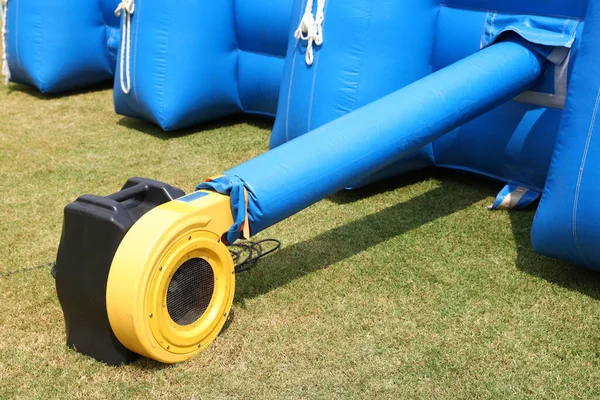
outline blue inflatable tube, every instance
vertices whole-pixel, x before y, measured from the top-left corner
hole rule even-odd
[[[545,63],[543,59],[523,45],[513,42],[500,42],[380,99],[234,168],[214,182],[200,184],[197,188],[218,190],[222,187],[228,187],[230,193],[244,193],[230,186],[243,185],[249,194],[248,213],[251,234],[255,234],[324,198],[402,158],[444,134],[501,104],[527,89],[541,76]],[[238,204],[237,199],[232,199],[232,204]],[[228,240],[235,239],[234,235],[229,235]]]

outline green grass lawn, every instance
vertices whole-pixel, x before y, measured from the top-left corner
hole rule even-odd
[[[186,399],[239,398],[454,398],[587,398],[600,396],[600,281],[597,274],[534,254],[528,237],[535,209],[515,212],[490,212],[486,208],[503,184],[453,173],[426,171],[359,191],[338,193],[258,235],[282,240],[283,249],[262,261],[256,269],[238,276],[233,310],[227,327],[210,348],[188,362],[168,367],[147,359],[119,368],[106,366],[66,348],[62,315],[49,269],[0,277],[0,399],[9,398],[179,398]],[[150,125],[115,115],[109,88],[48,99],[20,86],[0,88],[0,273],[54,260],[61,230],[63,206],[85,192],[103,195],[116,191],[129,177],[138,175],[165,181],[189,191],[200,181],[267,150],[270,122],[238,118],[179,134],[165,134]]]

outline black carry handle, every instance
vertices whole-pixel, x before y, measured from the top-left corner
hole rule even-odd
[[[147,183],[138,183],[133,186],[123,189],[118,192],[106,196],[110,199],[121,203],[132,198],[146,196],[150,189]]]

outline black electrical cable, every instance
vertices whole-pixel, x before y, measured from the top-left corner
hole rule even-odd
[[[261,258],[278,250],[282,243],[276,239],[264,239],[256,242],[246,241],[237,242],[228,246],[235,265],[235,272],[239,273],[247,271],[255,267],[258,262]],[[43,264],[4,273],[0,273],[0,277],[8,277],[23,273],[30,272],[49,267],[51,267],[51,274],[55,279],[56,275],[56,262],[49,262]],[[265,250],[264,244],[272,244],[271,248]]]
[[[276,239],[265,239],[254,242],[252,241],[246,241],[236,242],[228,246],[235,265],[235,272],[239,273],[247,271],[255,267],[259,260],[259,259],[276,251],[281,247],[281,242]],[[271,244],[270,248],[264,246]]]
[[[0,273],[0,276],[5,277],[7,277],[23,273],[35,271],[41,269],[48,267],[52,267],[51,272],[52,276],[55,276],[55,263],[53,262],[49,262],[43,264],[32,267],[25,268],[8,272],[4,273]]]

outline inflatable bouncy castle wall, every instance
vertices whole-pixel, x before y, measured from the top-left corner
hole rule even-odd
[[[277,102],[288,41],[287,37],[292,3],[288,0],[258,0],[197,1],[169,2],[158,0],[136,1],[136,10],[132,19],[131,31],[126,38],[131,58],[128,75],[115,80],[115,107],[118,113],[151,121],[166,130],[183,128],[239,112],[275,116]],[[131,81],[131,91],[122,91],[122,81]]]
[[[52,0],[6,0],[3,16],[3,36],[4,40],[3,71],[6,80],[33,86],[42,92],[53,93],[74,89],[113,79],[120,37],[119,18],[114,14],[119,2],[115,0]]]
[[[518,37],[547,60],[542,77],[535,85],[517,97],[441,138],[349,185],[358,186],[430,165],[469,170],[507,182],[508,186],[501,193],[494,207],[523,207],[537,199],[543,190],[566,97],[567,85],[575,62],[588,1],[488,1],[453,0],[442,3],[436,0],[404,1],[378,0],[328,1],[298,0],[294,1],[240,0],[208,3],[189,2],[186,13],[179,12],[181,5],[146,0],[138,3],[127,42],[130,60],[129,72],[115,80],[115,106],[118,113],[151,121],[168,130],[182,128],[238,112],[277,115],[271,141],[273,148],[334,120],[506,38]],[[319,20],[321,42],[309,44],[300,30],[307,17]],[[123,82],[131,82],[130,91],[122,90]],[[391,109],[381,113],[395,113]]]
[[[549,61],[543,79],[527,92],[471,123],[379,171],[375,178],[366,177],[350,186],[363,185],[373,180],[432,165],[471,170],[511,183],[495,206],[500,206],[512,187],[523,186],[526,190],[517,203],[523,206],[535,200],[543,190],[566,95],[567,83],[576,55],[587,4],[584,0],[567,3],[530,1],[520,3],[490,0],[485,2],[420,0],[416,2],[376,0],[331,1],[274,1],[240,0],[211,3],[189,2],[186,13],[179,12],[180,6],[147,0],[137,3],[129,38],[131,57],[129,74],[115,81],[115,106],[118,113],[152,121],[167,130],[183,128],[237,112],[246,112],[277,116],[271,142],[274,147],[321,126],[476,52],[507,36],[516,35],[526,41]],[[316,14],[321,5],[324,44],[314,46],[314,59],[309,66],[306,60],[307,41],[299,40],[298,29],[306,15],[307,5]],[[131,92],[121,91],[123,81],[131,81]]]

